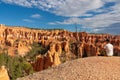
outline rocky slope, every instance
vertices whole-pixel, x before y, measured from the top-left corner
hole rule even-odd
[[[54,67],[50,69],[44,70],[40,72],[35,73],[26,77],[17,79],[18,80],[120,80],[120,57],[89,57],[87,58],[79,59],[67,62],[63,64],[62,64],[59,66]]]

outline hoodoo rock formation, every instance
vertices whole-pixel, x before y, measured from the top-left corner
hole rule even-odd
[[[5,70],[5,66],[1,66],[0,69],[0,80],[10,80],[6,69]]]
[[[104,45],[103,41],[107,38],[110,39],[111,42],[114,46],[114,55],[116,56],[120,56],[120,37],[119,35],[101,34],[89,34],[85,32],[72,32],[65,30],[40,30],[27,28],[21,27],[13,27],[2,25],[0,25],[0,45],[1,53],[4,51],[8,52],[9,55],[13,56],[17,55],[24,56],[31,50],[31,46],[30,45],[35,42],[39,43],[40,44],[45,48],[48,48],[47,52],[44,53],[44,55],[40,55],[38,58],[36,55],[36,61],[31,63],[36,71],[38,71],[44,69],[45,69],[51,66],[58,65],[62,62],[66,61],[67,60],[71,60],[71,58],[83,57],[94,56],[103,55],[103,49]]]

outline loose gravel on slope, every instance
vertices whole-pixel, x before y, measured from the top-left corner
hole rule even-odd
[[[55,67],[35,73],[31,75],[27,76],[26,77],[17,79],[18,80],[120,80],[120,57],[86,57],[88,58],[84,58],[71,61],[65,63]]]

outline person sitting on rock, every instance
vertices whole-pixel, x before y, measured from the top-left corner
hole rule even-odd
[[[113,56],[113,45],[111,44],[109,39],[107,39],[105,40],[106,44],[104,47],[105,51],[106,51],[106,55],[109,56]]]

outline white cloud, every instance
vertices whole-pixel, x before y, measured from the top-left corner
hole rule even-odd
[[[35,22],[33,20],[27,19],[23,19],[22,21],[32,23],[30,22]]]
[[[120,35],[120,23],[116,23],[109,26],[110,27],[105,27],[95,28],[91,31],[93,32],[98,33],[104,33],[115,34]]]
[[[99,8],[103,7],[105,3],[110,2],[116,2],[118,5],[120,2],[119,0],[91,0],[93,1],[89,0],[0,0],[6,3],[20,5],[20,6],[29,7],[36,7],[43,10],[53,13],[57,15],[71,17],[77,17],[86,15],[90,15],[91,14],[86,14],[86,12],[91,11],[97,10],[99,11],[103,11],[99,9]],[[117,7],[118,9],[118,6]]]
[[[115,0],[117,1],[113,0],[104,0],[104,4],[106,2],[113,2],[113,1],[117,3],[113,6],[109,7],[110,11],[111,9],[112,11],[105,13],[99,14],[92,17],[80,18],[70,18],[61,22],[56,21],[58,22],[52,22],[52,24],[55,24],[53,25],[58,24],[74,24],[75,23],[80,24],[86,27],[93,27],[91,28],[100,27],[109,27],[109,25],[117,23],[120,23],[120,1]],[[104,12],[105,9],[101,9],[101,12]],[[99,10],[98,11],[99,13]]]
[[[52,25],[61,24],[68,24],[66,25],[72,24],[76,24],[74,23],[79,24],[81,24],[81,19],[77,18],[70,18],[66,20],[62,21],[64,22],[55,21],[57,22],[53,22],[47,23]]]
[[[87,0],[44,0],[46,1],[41,1],[40,4],[40,8],[44,10],[46,10],[57,15],[65,16],[69,17],[73,16],[76,17],[84,15],[87,11],[96,9],[102,7],[104,3],[100,0],[91,0],[93,1],[89,0],[85,1]]]
[[[30,18],[36,18],[38,19],[42,16],[39,14],[34,14],[30,16],[32,17]]]
[[[96,16],[88,18],[70,18],[66,20],[65,20],[62,22],[55,21],[57,22],[52,22],[52,24],[55,24],[53,25],[58,24],[72,24],[77,23],[75,24],[80,24],[86,27],[93,27],[91,28],[100,27],[105,27],[115,23],[120,23],[120,14],[112,12],[109,13],[96,15]]]
[[[6,3],[19,5],[21,6],[28,7],[32,7],[32,5],[30,1],[31,0],[0,0]]]
[[[75,23],[80,24],[86,27],[91,27],[95,29],[95,28],[100,27],[108,27],[113,24],[118,23],[120,23],[120,0],[2,0],[3,2],[11,4],[14,4],[26,7],[35,7],[45,11],[47,11],[55,14],[58,15],[65,17],[68,17],[69,19],[59,22],[61,21],[59,21],[48,23],[53,25],[58,24],[71,24]],[[113,6],[102,9],[101,7],[104,7],[105,4],[109,2],[113,2],[116,4],[114,5]],[[95,12],[102,13],[102,14],[98,14],[88,13],[86,13],[90,11]],[[82,16],[86,16],[86,18],[78,18]],[[108,8],[112,11],[107,10]],[[107,13],[103,13],[101,12],[105,12]],[[91,15],[95,15],[96,16],[94,16]],[[23,21],[27,21],[27,20],[25,20]],[[92,17],[91,17],[89,16],[93,16]],[[29,19],[28,21],[29,22]]]
[[[48,11],[57,15],[66,16],[70,17],[73,16],[77,17],[82,15],[86,13],[87,11],[96,9],[102,7],[104,4],[105,3],[100,0],[91,0],[93,1],[89,0],[1,0],[4,2],[12,4],[15,4],[26,7],[38,7],[38,8],[43,10]]]

